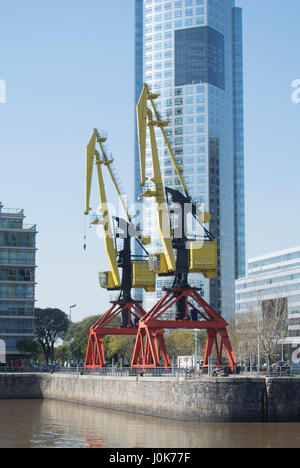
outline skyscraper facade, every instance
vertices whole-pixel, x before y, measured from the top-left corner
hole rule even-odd
[[[6,362],[10,365],[21,365],[25,356],[17,342],[33,341],[34,335],[35,274],[36,234],[36,225],[24,225],[24,211],[21,209],[4,209],[0,202],[0,340],[4,341],[6,346]]]
[[[234,313],[234,290],[235,278],[245,275],[244,168],[243,97],[242,10],[235,6],[235,0],[135,0],[135,29],[136,33],[135,74],[135,98],[137,103],[143,84],[147,83],[154,93],[161,93],[157,103],[160,114],[169,122],[167,130],[175,155],[193,200],[203,204],[204,209],[212,214],[209,229],[219,241],[218,257],[219,261],[218,279],[206,280],[200,275],[190,275],[190,283],[203,289],[203,296],[224,318]],[[162,138],[158,137],[158,148],[165,185],[180,189],[180,183],[173,168]],[[145,200],[143,204],[144,229],[148,232],[150,228],[155,231],[153,220],[153,201]],[[168,279],[158,279],[158,290],[156,295],[144,295],[144,306],[146,310],[162,295],[161,287],[172,285]],[[136,199],[140,192],[138,144],[136,139],[135,164],[135,191]],[[151,153],[148,149],[146,166],[151,178]],[[158,241],[154,248],[159,249]]]

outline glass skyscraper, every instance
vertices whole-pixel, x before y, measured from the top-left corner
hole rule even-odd
[[[136,33],[135,72],[135,98],[137,103],[144,82],[154,91],[160,94],[157,105],[162,117],[170,122],[167,132],[186,183],[194,200],[203,204],[205,210],[210,212],[212,216],[209,229],[219,241],[219,270],[217,279],[207,280],[200,275],[190,275],[190,284],[202,288],[205,299],[224,317],[230,316],[235,311],[234,296],[235,279],[245,275],[244,168],[242,18],[242,10],[235,6],[235,0],[135,0],[135,29]],[[165,186],[181,188],[162,138],[157,132],[159,153]],[[143,201],[144,231],[155,230],[153,220],[153,201],[148,199]],[[144,306],[147,311],[162,294],[161,286],[171,286],[172,280],[158,278],[158,293],[144,295]],[[139,170],[139,156],[136,136],[135,161],[135,199],[141,192]],[[151,154],[148,148],[146,167],[151,168]],[[153,248],[159,251],[159,240]]]

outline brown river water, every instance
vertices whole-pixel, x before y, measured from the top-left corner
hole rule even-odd
[[[97,408],[55,401],[29,400],[0,400],[0,448],[255,448],[300,448],[300,423],[277,424],[255,423],[250,424],[232,423],[189,423],[142,416],[130,413],[106,410]]]

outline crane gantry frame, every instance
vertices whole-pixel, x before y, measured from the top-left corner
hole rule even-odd
[[[114,301],[108,311],[99,318],[89,331],[89,339],[85,362],[85,368],[106,367],[103,339],[107,335],[137,335],[137,322],[146,314],[139,302],[132,298],[131,293],[132,288],[143,288],[147,291],[155,291],[155,273],[150,271],[148,258],[137,259],[131,252],[131,232],[135,232],[128,210],[112,168],[113,159],[108,157],[104,145],[106,139],[100,135],[96,128],[87,146],[86,167],[86,203],[85,216],[91,211],[90,204],[92,179],[94,163],[97,168],[100,203],[100,216],[90,224],[103,225],[105,248],[111,271],[99,273],[100,285],[110,291],[120,291],[118,299]],[[123,248],[118,252],[116,245],[116,239],[121,235],[113,233],[112,224],[108,206],[102,169],[103,165],[107,167],[111,179],[126,214],[127,220],[116,217],[114,219],[119,229],[123,230],[122,236],[123,240]],[[162,329],[156,329],[152,338],[158,348],[163,354],[167,355]],[[144,246],[148,244],[151,239],[137,235],[137,240],[148,256],[148,254]],[[121,327],[111,326],[114,319],[121,314],[122,319]],[[119,268],[123,270],[120,278]],[[98,143],[100,151],[95,148]],[[166,363],[170,365],[167,358]]]
[[[152,160],[153,177],[151,181],[154,185],[154,190],[147,188],[141,197],[155,197],[159,233],[164,254],[155,254],[153,270],[160,276],[174,276],[173,288],[166,288],[166,293],[151,310],[142,317],[138,325],[138,330],[132,363],[132,367],[142,367],[146,365],[154,367],[167,366],[168,359],[164,354],[162,364],[159,350],[154,340],[155,332],[161,328],[172,329],[205,329],[207,333],[207,341],[204,362],[206,367],[215,345],[217,361],[218,365],[222,364],[222,356],[224,347],[232,369],[236,366],[236,362],[227,332],[228,323],[203,299],[196,288],[192,288],[188,283],[188,274],[196,272],[201,273],[208,278],[215,278],[217,274],[217,241],[204,225],[210,221],[210,213],[202,213],[190,196],[166,133],[165,128],[169,123],[161,119],[154,101],[160,96],[151,92],[147,84],[145,84],[137,106],[137,116],[140,162],[141,186],[145,187],[147,181],[146,174],[146,144],[147,128],[149,129]],[[182,188],[182,192],[168,187],[164,189],[156,139],[155,128],[160,129],[167,148]],[[188,240],[185,230],[187,223],[187,214],[184,209],[186,204],[191,205],[190,211],[192,215],[202,227],[204,232],[204,238],[201,247],[197,241]],[[167,207],[170,198],[181,207],[181,235],[175,236],[171,229],[170,214]],[[161,320],[162,315],[174,306],[176,306],[176,320]],[[169,230],[165,231],[168,224]]]

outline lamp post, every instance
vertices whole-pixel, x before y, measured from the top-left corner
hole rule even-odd
[[[264,290],[259,290],[258,292],[258,296],[259,302],[258,300],[257,317],[257,355],[258,353],[257,360],[258,358],[257,367],[258,374],[260,374],[260,365],[261,361],[260,350],[260,342],[261,322],[261,312],[262,302],[261,298],[263,291]]]
[[[194,337],[195,349],[194,353],[195,357],[195,369],[198,369],[198,343],[199,333],[198,329],[194,329]]]
[[[71,364],[72,358],[71,341],[72,343],[72,332],[71,328],[72,324],[72,319],[71,312],[72,314],[72,309],[76,307],[76,303],[75,305],[71,305],[70,308],[69,318],[70,326],[69,346],[68,359],[69,365]]]

